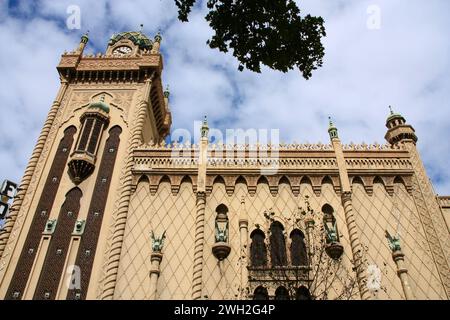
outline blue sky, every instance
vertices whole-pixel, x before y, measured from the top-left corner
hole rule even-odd
[[[404,115],[408,122],[413,125],[419,138],[418,145],[428,172],[439,194],[450,194],[450,173],[447,167],[450,156],[450,110],[449,106],[450,96],[450,21],[447,16],[450,11],[450,1],[444,0],[320,0],[297,1],[303,12],[324,16],[327,36],[324,40],[326,53],[323,67],[313,73],[313,77],[306,82],[298,70],[283,74],[265,68],[261,74],[237,70],[238,64],[233,57],[207,48],[206,43],[212,32],[204,19],[206,11],[204,0],[191,13],[189,24],[177,21],[177,11],[173,0],[156,0],[114,1],[62,0],[16,1],[0,0],[0,36],[3,45],[0,51],[0,136],[0,179],[8,178],[19,183],[45,118],[58,89],[58,76],[55,68],[62,53],[76,47],[83,32],[90,30],[89,52],[103,52],[112,33],[139,29],[139,24],[144,23],[144,32],[152,36],[161,28],[163,35],[162,48],[165,60],[164,83],[170,85],[173,120],[172,129],[185,128],[192,131],[195,120],[200,120],[206,114],[214,126],[224,130],[228,128],[258,128],[279,129],[283,142],[328,142],[327,117],[331,114],[339,129],[342,142],[384,143],[385,123],[389,105]],[[67,9],[71,5],[78,5],[81,10],[81,29],[69,30],[66,25]],[[372,16],[367,9],[375,5],[380,11],[380,28],[374,29],[368,28],[367,23]]]

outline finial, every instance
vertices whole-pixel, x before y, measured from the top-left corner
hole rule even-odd
[[[392,116],[394,113],[392,108],[393,107],[389,105],[390,113]]]
[[[100,98],[100,102],[104,102],[105,100],[105,94],[103,93]]]
[[[156,40],[154,41],[160,43],[162,39],[161,33],[161,29],[159,27],[158,32],[157,34],[156,34],[154,39]]]
[[[207,138],[208,136],[209,129],[207,121],[207,116],[205,115],[201,129],[201,137],[203,138]]]
[[[143,31],[143,29],[144,25],[142,24],[140,24],[140,33],[144,32]]]
[[[338,134],[337,129],[334,125],[334,124],[330,116],[328,117],[329,121],[329,127],[328,131],[331,139],[336,138],[338,138]]]
[[[169,98],[170,94],[169,87],[169,85],[166,85],[166,90],[165,88],[164,94],[165,98]]]
[[[87,32],[81,36],[81,43],[85,44],[87,43],[89,39],[88,34],[89,36],[89,30],[87,30]]]

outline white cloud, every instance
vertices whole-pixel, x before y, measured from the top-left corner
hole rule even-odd
[[[81,33],[90,30],[89,51],[104,50],[108,39],[113,32],[135,29],[143,22],[145,32],[152,36],[162,27],[165,61],[164,82],[170,84],[174,129],[182,127],[192,130],[194,120],[200,120],[204,114],[222,127],[261,128],[280,128],[283,140],[302,142],[327,142],[327,115],[334,118],[344,142],[383,142],[386,129],[384,125],[390,103],[415,127],[419,138],[418,145],[425,163],[439,193],[450,193],[450,175],[446,163],[450,155],[450,145],[447,141],[450,128],[450,90],[449,61],[450,41],[448,37],[450,2],[434,0],[428,1],[385,0],[371,1],[352,0],[326,1],[306,0],[298,1],[304,12],[325,17],[327,31],[325,65],[314,72],[311,80],[305,81],[298,70],[284,74],[265,69],[262,74],[237,71],[237,63],[231,55],[209,49],[205,41],[213,34],[204,18],[205,7],[195,9],[188,24],[177,21],[177,10],[172,0],[132,1],[79,0],[61,1],[43,0],[30,7],[25,0],[15,11],[25,10],[27,20],[0,10],[0,33],[3,43],[10,43],[9,49],[0,51],[0,97],[2,114],[0,132],[2,139],[0,153],[0,177],[19,180],[58,87],[58,81],[55,67],[62,52],[76,47]],[[80,5],[82,16],[81,30],[69,30],[64,27],[67,5]],[[369,30],[366,25],[368,16],[366,10],[369,5],[378,5],[381,10],[381,30]]]

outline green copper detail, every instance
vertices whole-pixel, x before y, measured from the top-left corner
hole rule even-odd
[[[388,241],[388,244],[392,252],[399,251],[401,251],[401,248],[400,239],[398,235],[396,236],[391,236],[387,230],[385,231],[385,235]]]
[[[82,43],[87,44],[89,40],[88,33],[89,35],[89,30],[84,34],[82,35],[81,40]]]
[[[207,138],[208,136],[209,129],[207,121],[207,117],[205,115],[201,129],[201,137],[203,138]]]
[[[338,138],[338,131],[336,127],[334,125],[332,121],[331,117],[329,117],[329,127],[328,131],[330,136],[330,139],[337,138]]]
[[[113,45],[119,41],[125,39],[127,39],[131,41],[141,49],[145,49],[149,50],[153,47],[153,43],[142,31],[136,32],[138,31],[130,31],[126,32],[123,32],[118,34],[114,34],[111,38],[109,42],[109,45]]]
[[[160,43],[162,40],[161,31],[159,30],[157,34],[156,36],[155,34],[154,41]]]
[[[387,122],[388,122],[396,118],[403,118],[403,116],[401,114],[397,113],[394,112],[391,105],[390,107],[389,105],[390,113],[386,121]]]
[[[89,109],[92,109],[97,108],[102,110],[107,113],[109,113],[110,109],[109,105],[104,102],[105,98],[105,97],[104,93],[100,98],[100,101],[96,102],[90,104]]]
[[[164,97],[168,99],[170,96],[169,85],[167,85],[165,90],[164,93]]]

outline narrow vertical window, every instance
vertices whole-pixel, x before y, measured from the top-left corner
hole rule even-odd
[[[285,238],[283,233],[284,229],[281,223],[277,222],[272,222],[270,229],[271,233],[270,236],[270,250],[271,256],[272,266],[287,266],[287,258],[286,251]]]
[[[251,240],[252,240],[250,248],[251,254],[251,266],[255,267],[266,266],[267,264],[267,251],[265,243],[265,237],[264,232],[258,229],[254,231],[253,231],[251,235]]]
[[[292,231],[290,236],[291,240],[290,251],[291,258],[291,262],[293,266],[304,266],[308,265],[308,261],[307,248],[305,242],[304,234],[300,231],[300,230],[296,229]]]

